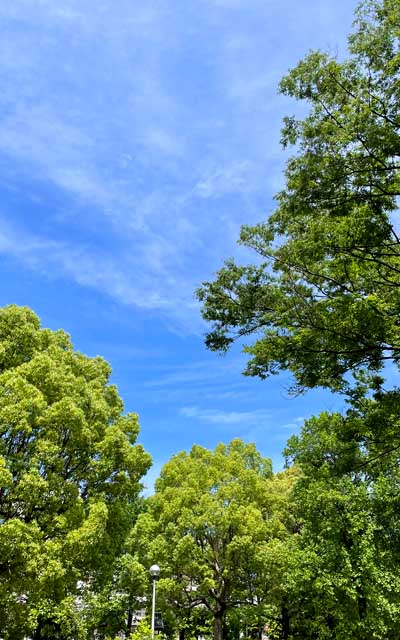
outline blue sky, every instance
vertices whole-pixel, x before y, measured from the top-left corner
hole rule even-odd
[[[3,0],[0,4],[0,305],[15,303],[33,307],[45,326],[70,331],[75,347],[89,355],[101,354],[110,362],[127,410],[140,413],[141,441],[155,459],[149,482],[173,453],[197,443],[210,447],[237,436],[256,443],[263,453],[272,457],[277,469],[282,463],[280,453],[288,436],[298,430],[305,416],[340,407],[340,399],[318,391],[293,400],[288,394],[289,377],[283,376],[264,382],[240,376],[245,360],[238,349],[222,358],[205,351],[201,337],[205,330],[193,292],[231,255],[246,261],[252,258],[236,245],[240,224],[261,221],[273,210],[273,195],[282,185],[285,156],[279,145],[281,118],[298,110],[299,106],[277,94],[278,79],[310,49],[324,48],[343,56],[356,2],[349,0],[134,0]]]

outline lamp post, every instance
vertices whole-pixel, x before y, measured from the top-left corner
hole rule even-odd
[[[160,567],[157,565],[152,565],[149,570],[152,580],[153,584],[152,603],[151,631],[152,639],[154,640],[155,626],[155,612],[156,590],[156,582],[159,576],[160,572]]]

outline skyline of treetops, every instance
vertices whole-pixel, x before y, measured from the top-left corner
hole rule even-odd
[[[32,28],[28,1],[22,22],[20,1],[14,7],[0,8],[0,18],[19,34],[46,34],[32,53],[32,66],[75,26],[70,54],[47,59],[47,72],[60,97],[66,89],[68,131],[42,107],[42,124],[32,139],[20,98],[16,120],[3,122],[0,147],[26,135],[25,171],[32,174],[30,189],[17,188],[17,167],[2,162],[5,207],[16,206],[15,222],[5,225],[0,213],[0,267],[12,277],[3,279],[5,297],[0,316],[0,640],[152,640],[151,623],[155,605],[163,626],[159,640],[397,640],[400,635],[400,394],[399,377],[400,355],[400,0],[364,0],[357,6],[345,53],[317,46],[283,72],[276,104],[281,118],[281,176],[268,216],[255,180],[266,181],[261,155],[221,174],[213,162],[194,187],[182,172],[190,196],[170,185],[170,200],[144,194],[157,174],[149,149],[163,149],[177,181],[190,140],[197,145],[212,121],[215,133],[223,128],[222,112],[205,102],[209,120],[182,119],[182,105],[174,110],[160,88],[160,104],[181,122],[187,141],[180,146],[162,130],[119,152],[119,175],[110,180],[115,154],[99,182],[86,156],[85,171],[60,169],[59,155],[66,150],[71,166],[91,148],[90,136],[81,137],[83,86],[65,84],[78,52],[84,79],[89,63],[100,102],[112,86],[131,90],[115,94],[114,119],[107,119],[102,150],[112,129],[120,143],[118,122],[127,100],[140,116],[140,95],[150,110],[155,106],[141,84],[140,64],[125,77],[117,62],[132,53],[131,37],[149,39],[166,68],[171,91],[188,83],[184,99],[202,109],[202,100],[224,87],[215,46],[228,14],[233,20],[227,55],[250,53],[248,35],[260,36],[254,18],[264,16],[264,6],[244,7],[241,0],[206,0],[207,17],[199,18],[198,8],[167,7],[164,0],[133,13],[123,0],[92,13],[91,19],[71,0],[58,9],[43,0]],[[37,205],[51,200],[38,195],[31,150],[48,148],[47,127],[51,127],[54,156],[53,184],[74,186],[80,197],[60,200],[52,217],[20,221],[21,196]],[[248,152],[254,148],[247,128],[243,140],[232,124],[244,120],[245,104],[271,128],[257,82],[245,96],[242,85],[233,83],[232,105],[245,101],[230,122],[232,138],[227,154],[248,137]],[[90,198],[101,204],[113,229],[106,242],[101,225],[94,232]],[[56,274],[60,259],[79,284],[68,292]],[[87,286],[121,298],[114,307],[100,298],[81,295]],[[111,261],[116,233],[124,236],[118,275]],[[76,228],[76,245],[42,235]],[[5,75],[5,95],[9,95],[8,118],[15,111],[12,75]],[[126,189],[135,180],[137,217],[128,223],[125,213],[136,199]],[[12,55],[12,43],[5,65],[20,73],[25,61]],[[181,75],[183,58],[204,75]],[[185,35],[175,30],[174,15],[187,18]],[[296,33],[296,8],[287,0],[293,12],[287,33]],[[160,577],[152,583],[148,568],[160,565]],[[103,247],[94,263],[88,258],[91,247]],[[192,259],[197,264],[186,279],[180,277]],[[98,50],[98,67],[91,65],[94,41]],[[46,278],[46,287],[36,291],[36,277]],[[114,67],[103,67],[107,47]],[[49,165],[41,161],[43,186]],[[35,92],[31,92],[30,112],[35,113]],[[208,34],[209,51],[199,45]],[[76,91],[74,110],[67,99]],[[202,198],[208,213],[197,208]],[[240,205],[230,218],[227,209]]]

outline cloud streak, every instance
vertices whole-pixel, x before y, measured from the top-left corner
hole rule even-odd
[[[25,215],[27,191],[3,207],[3,218],[14,221],[13,227],[3,225],[2,252],[30,267],[93,289],[121,303],[162,313],[166,321],[190,331],[199,331],[198,308],[193,299],[193,289],[216,270],[225,256],[234,254],[239,225],[263,219],[272,208],[272,195],[281,184],[283,161],[279,148],[279,123],[289,104],[276,94],[277,80],[315,40],[315,47],[331,38],[332,23],[338,28],[351,11],[347,3],[325,0],[323,11],[318,0],[308,0],[308,12],[292,0],[268,3],[237,0],[205,0],[195,3],[154,0],[140,4],[125,0],[77,1],[17,0],[0,4],[0,47],[2,94],[0,98],[0,160],[5,168],[2,187],[4,194],[25,179],[32,199],[46,206],[37,205],[35,229]],[[284,38],[288,47],[279,46]]]
[[[181,407],[180,414],[186,418],[198,420],[204,422],[224,426],[238,425],[247,427],[256,424],[262,424],[264,428],[271,422],[272,412],[259,409],[252,411],[230,411],[215,409],[203,409],[195,406]]]

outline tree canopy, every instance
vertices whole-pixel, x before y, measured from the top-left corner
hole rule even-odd
[[[195,444],[190,453],[183,452],[174,456],[163,468],[155,488],[155,494],[149,499],[147,511],[139,516],[134,533],[134,538],[147,564],[157,561],[163,567],[159,590],[175,613],[178,628],[195,633],[210,620],[215,640],[226,638],[229,624],[233,624],[235,610],[243,623],[265,619],[266,606],[273,606],[272,591],[278,568],[273,565],[277,554],[270,551],[287,537],[292,521],[286,499],[296,474],[283,474],[273,477],[270,460],[262,457],[253,446],[234,439],[229,445],[218,445],[213,452]]]
[[[205,282],[198,292],[204,318],[212,324],[206,338],[207,347],[224,353],[237,340],[251,342],[243,347],[249,358],[245,373],[263,378],[285,369],[293,372],[295,393],[318,385],[346,393],[349,407],[342,415],[325,413],[306,421],[300,436],[290,438],[286,452],[289,463],[295,464],[301,474],[290,497],[297,533],[285,540],[287,562],[283,564],[276,597],[280,598],[283,624],[273,638],[360,640],[399,637],[400,584],[399,579],[398,528],[400,389],[385,387],[386,364],[400,365],[400,228],[398,210],[400,191],[400,0],[366,0],[360,4],[349,41],[349,58],[342,60],[321,52],[312,52],[281,80],[281,92],[309,104],[308,114],[305,118],[288,117],[283,121],[282,144],[295,147],[295,154],[287,163],[285,186],[276,197],[278,206],[266,222],[241,228],[240,242],[255,252],[254,264],[241,265],[229,259],[212,282]]]
[[[136,441],[139,427],[136,414],[123,415],[123,405],[115,387],[109,383],[110,367],[101,357],[90,358],[73,350],[68,334],[41,328],[37,315],[27,308],[12,306],[0,309],[0,625],[4,640],[16,640],[35,633],[35,640],[60,637],[77,639],[84,633],[76,613],[83,604],[86,588],[101,588],[112,576],[137,510],[137,502],[141,478],[150,465],[150,457]]]
[[[364,398],[353,403],[345,415],[324,413],[305,422],[301,436],[294,436],[289,440],[286,453],[290,461],[297,465],[302,473],[292,495],[294,514],[301,525],[291,563],[283,579],[283,588],[287,603],[290,637],[348,640],[365,640],[371,638],[399,638],[400,587],[399,524],[399,391],[384,394],[382,398]],[[385,445],[394,433],[395,437],[390,452]]]
[[[137,442],[139,428],[136,414],[125,414],[108,365],[101,357],[90,358],[74,350],[67,333],[42,328],[36,315],[28,308],[10,306],[0,310],[0,633],[3,640],[103,640],[124,630],[128,636],[136,595],[144,596],[150,585],[146,569],[156,561],[162,568],[157,597],[165,608],[167,631],[189,637],[198,632],[222,640],[268,623],[270,640],[363,640],[400,637],[400,492],[400,389],[384,390],[384,364],[400,365],[400,229],[398,211],[400,191],[400,0],[365,0],[358,10],[346,60],[313,51],[281,81],[281,92],[310,105],[306,118],[286,117],[282,133],[282,145],[295,147],[295,154],[287,163],[285,188],[277,195],[277,206],[267,222],[242,228],[240,242],[255,252],[254,264],[240,265],[229,259],[212,282],[205,282],[198,292],[205,319],[213,324],[205,340],[208,348],[226,352],[235,340],[250,340],[246,373],[264,378],[283,369],[293,372],[295,392],[320,385],[347,394],[348,409],[341,414],[324,413],[306,421],[300,435],[291,437],[285,450],[289,469],[274,475],[270,460],[239,439],[211,451],[195,444],[190,452],[177,453],[163,468],[149,499],[140,498],[141,478],[150,466],[150,457]]]
[[[285,187],[276,197],[278,205],[267,221],[255,226],[242,228],[240,242],[257,253],[255,265],[238,265],[232,260],[227,261],[213,282],[205,282],[198,292],[204,318],[213,324],[205,340],[209,348],[224,352],[235,340],[255,337],[244,349],[250,356],[245,374],[263,377],[287,369],[293,372],[296,390],[320,385],[336,390],[346,386],[346,374],[364,368],[374,374],[389,360],[398,365],[400,358],[400,229],[397,209],[400,192],[400,85],[398,80],[400,67],[400,0],[369,0],[362,3],[356,15],[354,32],[349,39],[349,58],[343,61],[321,52],[312,52],[281,81],[280,89],[284,94],[307,103],[310,110],[306,118],[286,117],[281,138],[284,146],[295,146],[297,154],[288,161]]]

